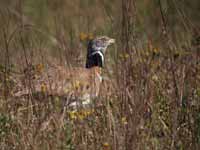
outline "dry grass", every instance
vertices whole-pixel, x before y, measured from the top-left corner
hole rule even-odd
[[[66,27],[64,22],[62,25],[58,20],[54,23],[50,22],[47,30],[41,27],[24,24],[13,16],[8,12],[1,16],[5,21],[0,30],[0,59],[0,146],[2,150],[14,149],[19,150],[26,150],[30,149],[39,150],[95,150],[104,150],[159,149],[187,149],[196,150],[200,148],[200,65],[199,41],[198,40],[199,35],[188,35],[193,39],[192,43],[188,38],[181,42],[172,40],[171,32],[167,30],[168,35],[161,35],[160,40],[155,42],[156,44],[150,40],[143,40],[141,43],[138,37],[124,33],[130,29],[128,26],[116,33],[112,34],[112,31],[120,28],[118,23],[109,24],[111,29],[104,32],[113,35],[117,40],[117,45],[106,54],[106,66],[103,72],[104,81],[101,88],[99,97],[95,99],[92,107],[75,111],[68,109],[65,104],[65,97],[52,95],[46,95],[45,92],[39,95],[32,90],[32,85],[31,78],[27,85],[30,89],[29,94],[19,97],[13,97],[13,93],[18,87],[16,78],[20,75],[24,74],[23,69],[30,65],[42,64],[47,65],[50,63],[61,64],[68,67],[80,66],[84,66],[86,47],[85,37],[87,33],[81,33],[79,29]],[[99,17],[94,21],[102,25],[106,22],[102,17],[98,7],[98,13]],[[105,2],[103,9],[115,11],[116,10]],[[125,40],[130,37],[134,39],[127,45],[123,45]],[[107,20],[118,17],[108,15]],[[54,33],[46,31],[52,28]],[[93,36],[88,30],[88,36]],[[84,26],[88,27],[88,23],[84,23]],[[108,10],[106,14],[112,14]],[[89,20],[94,17],[88,16]],[[62,31],[68,32],[65,35]],[[74,13],[79,10],[77,8]],[[119,32],[123,32],[122,36]]]

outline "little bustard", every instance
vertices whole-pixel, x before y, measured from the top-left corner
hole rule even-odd
[[[15,96],[18,96],[26,94],[30,91],[30,86],[25,86],[28,82],[27,77],[31,80],[31,89],[33,89],[33,92],[39,92],[54,96],[54,95],[67,97],[70,100],[69,105],[74,106],[78,104],[86,104],[90,103],[91,99],[97,97],[99,94],[100,87],[102,80],[101,70],[104,64],[104,57],[107,47],[115,42],[115,40],[106,36],[99,36],[89,41],[88,44],[86,62],[86,67],[84,68],[77,67],[71,68],[67,68],[63,66],[55,65],[49,65],[43,68],[39,66],[33,67],[33,74],[30,70],[26,71],[25,76],[21,84],[24,87],[16,93],[15,92]]]

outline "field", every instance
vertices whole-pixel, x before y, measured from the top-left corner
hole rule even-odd
[[[200,15],[199,11],[200,5],[199,0],[183,1],[173,0],[169,1],[129,0],[83,0],[14,0],[0,0],[0,150],[7,150],[169,150],[200,150]],[[103,69],[103,81],[98,98],[94,98],[92,107],[86,109],[72,110],[64,106],[65,97],[47,94],[45,86],[41,85],[42,94],[38,95],[33,89],[33,83],[28,70],[29,65],[39,72],[52,64],[58,64],[67,68],[80,67],[85,67],[86,54],[88,40],[104,34],[115,39],[116,43],[109,47],[105,55],[105,65]],[[25,74],[29,75],[25,84],[28,88],[28,95],[14,96],[19,89],[18,79]]]

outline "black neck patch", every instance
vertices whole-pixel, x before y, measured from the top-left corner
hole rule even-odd
[[[102,46],[98,45],[96,41],[92,40],[90,42],[89,40],[87,51],[87,57],[86,64],[86,68],[90,68],[95,66],[102,67],[103,67],[104,59],[103,48],[104,47],[100,47]]]
[[[94,52],[90,55],[87,57],[86,64],[86,68],[90,68],[95,66],[102,67],[103,67],[104,59],[104,57],[101,51],[97,51],[95,52]]]

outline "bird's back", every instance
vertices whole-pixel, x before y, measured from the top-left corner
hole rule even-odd
[[[82,98],[86,95],[93,97],[97,96],[99,91],[101,81],[101,77],[100,75],[101,69],[98,67],[93,67],[89,69],[83,68],[73,67],[75,68],[67,68],[63,66],[53,65],[55,66],[49,66],[41,70],[34,69],[34,71],[29,71],[29,75],[28,73],[21,76],[21,86],[26,90],[20,91],[16,95],[21,95],[28,94],[29,83],[30,80],[31,82],[31,86],[33,90],[33,92],[39,92],[48,93],[49,95],[68,96],[77,97],[81,99]]]

